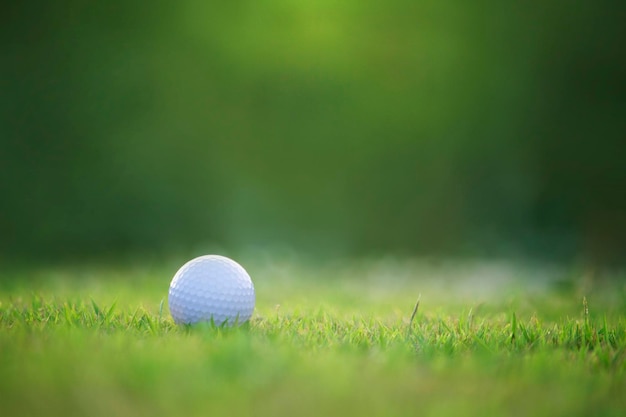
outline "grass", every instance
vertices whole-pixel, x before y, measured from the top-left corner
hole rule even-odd
[[[369,416],[446,415],[620,416],[626,408],[626,288],[620,275],[609,280],[587,279],[585,274],[499,263],[431,264],[385,260],[309,267],[304,262],[251,259],[244,263],[253,277],[257,292],[257,308],[250,322],[237,328],[175,326],[167,309],[167,287],[179,261],[150,266],[53,268],[5,271],[0,280],[0,392],[2,416],[49,415],[131,416],[208,415],[278,416],[365,415]]]

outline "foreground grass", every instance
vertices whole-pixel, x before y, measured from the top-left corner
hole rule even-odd
[[[250,323],[235,329],[206,326],[180,327],[171,322],[166,303],[167,286],[175,268],[164,266],[151,268],[96,269],[92,268],[20,271],[4,276],[0,290],[0,392],[3,415],[157,416],[162,415],[363,415],[374,416],[417,415],[622,415],[626,405],[626,292],[622,282],[591,283],[572,273],[565,280],[533,282],[530,276],[502,283],[502,276],[482,267],[467,276],[442,276],[412,263],[379,263],[321,268],[261,263],[249,268],[257,288],[257,309]],[[412,318],[413,307],[421,293],[420,305]]]

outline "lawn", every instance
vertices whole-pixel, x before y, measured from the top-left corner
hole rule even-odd
[[[181,327],[174,324],[167,308],[168,283],[183,259],[116,266],[85,266],[12,268],[0,273],[0,414],[4,416],[209,416],[213,415],[252,416],[435,416],[444,415],[623,416],[626,405],[626,280],[617,273],[602,276],[583,270],[501,262],[464,262],[381,259],[317,264],[286,256],[281,262],[263,255],[238,258],[252,276],[257,291],[257,307],[250,322],[238,328]]]

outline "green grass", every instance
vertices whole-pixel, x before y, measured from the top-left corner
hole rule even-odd
[[[626,287],[620,275],[611,280],[587,279],[585,274],[501,264],[457,264],[430,265],[414,261],[379,261],[309,267],[303,262],[277,263],[254,258],[245,263],[257,289],[257,308],[250,323],[238,328],[176,327],[167,310],[167,289],[178,262],[146,267],[95,268],[77,267],[5,271],[0,280],[0,414],[8,416],[45,415],[134,416],[209,415],[278,416],[361,415],[365,416],[440,415],[622,416],[626,406]],[[411,316],[418,297],[421,303],[412,321]]]

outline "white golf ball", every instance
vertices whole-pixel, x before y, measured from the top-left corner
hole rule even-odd
[[[255,293],[253,284],[250,277],[243,267],[231,259],[217,255],[206,255],[190,260],[179,269],[173,278],[170,285],[168,299],[169,308],[174,321],[179,324],[191,324],[201,322],[213,322],[218,325],[225,323],[230,326],[243,323],[249,319],[253,313],[255,302]]]

